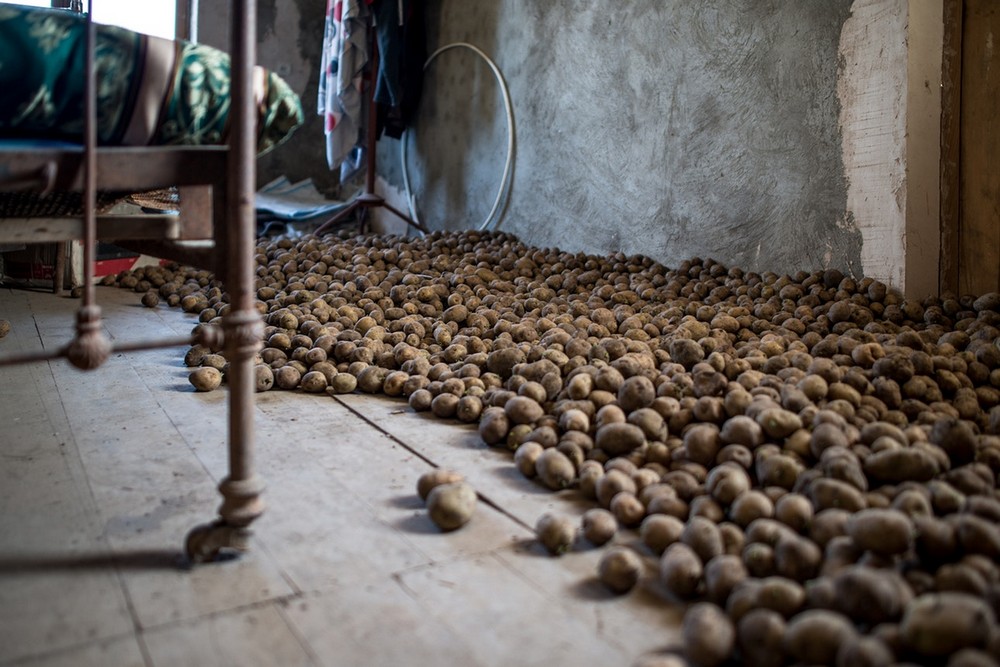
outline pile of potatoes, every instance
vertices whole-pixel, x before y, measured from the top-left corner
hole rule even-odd
[[[1000,659],[1000,498],[996,482],[1000,459],[1000,294],[906,300],[876,280],[847,277],[835,269],[788,275],[747,272],[695,257],[672,270],[642,256],[594,256],[530,247],[505,233],[435,233],[421,239],[370,235],[263,240],[256,247],[258,304],[267,324],[258,366],[258,387],[331,394],[358,391],[404,397],[412,408],[477,426],[484,443],[509,450],[520,473],[555,491],[570,489],[595,503],[573,529],[605,552],[598,575],[617,594],[640,585],[688,606],[676,652],[642,657],[642,665],[797,664],[881,665],[895,662],[994,666]],[[214,324],[228,309],[223,288],[209,274],[175,266],[124,273],[107,282],[159,297]],[[225,377],[225,358],[195,346],[185,358],[215,385]],[[556,533],[545,518],[555,554],[572,547],[563,525]]]

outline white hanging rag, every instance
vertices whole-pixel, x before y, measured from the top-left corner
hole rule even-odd
[[[363,71],[368,59],[367,45],[369,8],[365,0],[327,0],[327,5],[317,107],[318,113],[324,117],[327,161],[331,170],[340,167],[340,182],[348,181],[360,168],[364,160],[364,146],[361,134],[364,125],[363,110]]]

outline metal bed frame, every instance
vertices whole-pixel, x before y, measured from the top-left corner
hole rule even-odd
[[[252,92],[252,74],[256,48],[256,0],[232,0],[230,141],[227,146],[199,147],[97,147],[94,63],[95,28],[87,12],[87,69],[84,146],[67,149],[0,148],[0,189],[83,192],[83,218],[10,218],[0,211],[0,243],[38,243],[76,239],[83,241],[84,281],[74,339],[60,349],[0,357],[0,366],[65,358],[83,371],[97,368],[113,353],[202,343],[223,351],[228,361],[228,475],[218,486],[223,499],[215,520],[191,529],[185,541],[185,551],[191,563],[215,559],[223,549],[247,550],[250,524],[263,513],[262,484],[254,469],[254,356],[262,343],[263,321],[255,307],[254,272],[256,161],[256,112]],[[230,299],[230,308],[219,327],[198,327],[191,336],[113,344],[102,331],[100,306],[96,305],[93,272],[96,240],[100,239],[215,272],[222,278]],[[96,215],[97,191],[137,192],[176,186],[181,190],[180,215]]]

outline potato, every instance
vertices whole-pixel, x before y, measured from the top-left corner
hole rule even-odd
[[[618,522],[614,514],[604,508],[591,508],[584,513],[581,520],[581,530],[583,537],[596,546],[602,546],[612,540],[618,529]]]
[[[871,455],[864,461],[863,468],[869,479],[884,483],[897,483],[905,481],[917,481],[924,482],[930,480],[939,472],[937,464],[929,454],[917,448],[911,447],[907,448],[884,450]]]
[[[639,535],[642,542],[656,555],[661,555],[672,544],[679,541],[685,527],[685,523],[676,517],[663,514],[650,514],[643,519],[639,529]]]
[[[843,481],[826,478],[820,478],[812,481],[809,485],[806,494],[810,499],[817,511],[834,508],[841,509],[851,512],[857,512],[866,508],[866,502],[862,493],[855,487]]]
[[[852,565],[838,572],[833,578],[836,595],[835,602],[837,610],[857,621],[872,626],[886,622],[893,622],[899,620],[906,605],[912,596],[906,583],[892,571],[880,570],[862,565]]]
[[[703,517],[693,516],[688,521],[680,537],[681,542],[691,547],[703,562],[707,562],[713,558],[724,553],[721,534],[717,524]]]
[[[579,492],[585,499],[596,500],[597,496],[596,491],[598,480],[605,475],[603,467],[599,462],[592,460],[586,460],[579,466],[578,476]]]
[[[11,330],[11,324],[8,320],[4,319],[0,319],[0,338],[7,336]]]
[[[803,465],[790,456],[778,454],[764,458],[757,456],[755,463],[755,471],[760,484],[764,486],[776,486],[790,490],[794,487],[799,475],[803,469]]]
[[[802,585],[795,581],[781,576],[769,576],[759,581],[761,585],[757,595],[756,604],[763,608],[771,609],[788,618],[797,613],[803,606],[805,602],[805,591]]]
[[[900,636],[905,647],[927,656],[945,656],[966,648],[975,648],[984,646],[996,621],[994,613],[984,601],[966,593],[946,592],[920,595],[907,605],[900,626]]]
[[[867,509],[856,513],[847,520],[846,533],[860,549],[870,551],[878,555],[889,556],[904,553],[913,545],[915,532],[912,521],[905,513],[893,509]]]
[[[639,500],[633,492],[627,491],[622,491],[613,496],[608,508],[614,515],[619,523],[628,527],[633,527],[638,526],[643,519],[646,512],[645,507]]]
[[[641,375],[636,375],[623,380],[617,392],[618,405],[628,414],[635,410],[648,407],[656,397],[656,391],[651,379]]]
[[[421,412],[430,410],[434,397],[428,389],[418,389],[409,395],[408,400],[408,404],[414,411]],[[335,379],[341,375],[351,375],[349,374],[338,374]]]
[[[510,430],[511,423],[504,409],[500,407],[489,407],[484,410],[481,417],[478,429],[480,436],[487,445],[496,446],[504,442]]]
[[[795,493],[789,493],[782,496],[774,505],[774,518],[788,526],[795,531],[801,533],[806,531],[813,517],[813,507],[806,496]]]
[[[770,576],[776,574],[776,568],[774,550],[773,546],[758,542],[754,542],[745,545],[741,553],[741,559],[750,576],[761,578]]]
[[[470,520],[474,511],[477,498],[476,493],[470,484],[463,481],[457,481],[436,486],[432,488],[427,497],[428,514],[433,522],[443,531],[452,531],[462,526]]]
[[[626,455],[642,446],[645,442],[645,435],[640,427],[627,423],[608,423],[599,427],[595,436],[595,446],[603,450],[610,456],[619,456]]]
[[[538,421],[543,415],[544,411],[541,405],[534,399],[524,396],[514,396],[508,400],[504,406],[504,410],[511,424],[532,424]]]
[[[950,516],[946,519],[955,529],[956,541],[963,551],[970,554],[980,554],[996,561],[1000,559],[1000,527],[993,523],[973,514],[964,513]]]
[[[423,500],[426,501],[431,491],[436,487],[445,484],[464,481],[464,476],[460,473],[451,469],[437,468],[422,474],[418,479],[416,488],[418,496]]]
[[[681,599],[686,599],[695,595],[702,581],[703,568],[702,561],[692,548],[682,542],[678,542],[669,546],[663,553],[660,559],[659,566],[660,579],[669,592]]]
[[[795,660],[805,664],[833,664],[840,646],[853,640],[856,636],[856,630],[848,618],[839,613],[827,610],[807,610],[797,615],[788,622],[782,643],[783,650]]]
[[[204,366],[196,369],[190,373],[189,380],[196,390],[200,392],[212,391],[216,389],[221,385],[222,379],[222,372],[217,368],[210,366]]]
[[[836,655],[836,667],[881,667],[895,662],[895,656],[889,646],[884,642],[874,637],[855,636],[840,646]]]
[[[642,572],[642,562],[638,555],[632,550],[622,546],[615,546],[610,548],[602,555],[598,567],[598,579],[613,592],[617,594],[624,594],[633,588],[639,580]]]
[[[957,554],[958,542],[954,524],[936,518],[919,516],[913,518],[916,554],[925,562],[933,563],[951,560]]]
[[[683,439],[683,446],[689,460],[702,465],[709,465],[713,463],[722,445],[718,427],[713,424],[702,423],[694,425],[685,431]]]
[[[548,512],[538,519],[535,527],[536,537],[550,554],[559,556],[571,549],[576,535],[576,523],[569,517]]]
[[[630,475],[620,470],[614,469],[610,469],[603,475],[597,479],[595,487],[596,498],[601,507],[609,508],[612,498],[620,492],[627,491],[634,493],[637,491],[637,487]]]
[[[535,468],[538,478],[549,488],[553,490],[560,490],[569,487],[576,478],[576,469],[568,457],[557,449],[551,448],[541,452],[535,461]]]
[[[744,664],[750,667],[780,667],[784,664],[782,643],[786,627],[785,619],[779,613],[766,609],[753,609],[741,617],[737,625],[737,641]]]
[[[699,602],[688,608],[683,618],[681,630],[685,655],[694,663],[703,667],[714,667],[725,662],[735,648],[736,634],[733,624],[720,607],[706,602]]]
[[[780,575],[802,582],[817,576],[822,558],[822,553],[819,547],[809,539],[795,535],[788,534],[782,536],[774,547],[776,572]]]
[[[706,489],[721,506],[727,507],[739,496],[750,490],[751,481],[745,470],[737,464],[731,463],[725,463],[715,467],[709,472],[706,482]]]
[[[274,385],[274,377],[272,369],[268,366],[263,364],[257,364],[254,368],[255,388],[257,392],[262,392],[267,391]]]
[[[301,389],[308,393],[321,393],[326,389],[327,385],[326,377],[322,373],[315,371],[311,371],[302,376],[300,384]]]
[[[520,444],[516,450],[514,456],[515,464],[518,469],[525,477],[530,479],[535,477],[537,473],[536,466],[537,459],[545,449],[542,445],[534,441],[528,441]]]
[[[768,497],[761,491],[749,490],[739,495],[729,508],[728,514],[731,520],[740,526],[745,528],[753,521],[760,518],[772,518],[774,511],[774,505]]]
[[[748,576],[748,571],[738,555],[722,554],[713,558],[704,565],[705,592],[710,601],[720,605],[724,605],[733,589]]]

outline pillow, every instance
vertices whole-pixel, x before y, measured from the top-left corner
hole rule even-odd
[[[228,137],[230,102],[230,59],[227,53],[205,45],[159,38],[97,23],[95,53],[97,92],[98,142],[103,145],[191,145],[224,144]],[[42,138],[82,142],[84,121],[86,21],[82,15],[64,10],[43,9],[14,5],[0,5],[0,115],[0,137]],[[254,73],[254,97],[258,113],[258,153],[266,152],[284,141],[304,121],[300,99],[280,77],[257,66]]]

